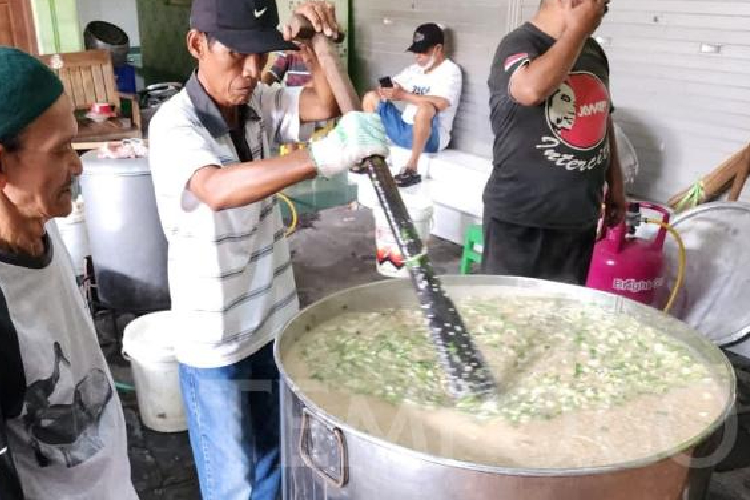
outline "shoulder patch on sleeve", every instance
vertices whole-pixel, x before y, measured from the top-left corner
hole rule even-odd
[[[507,72],[511,71],[513,72],[521,66],[526,64],[530,62],[530,57],[529,53],[518,53],[507,58],[504,63],[504,70]]]

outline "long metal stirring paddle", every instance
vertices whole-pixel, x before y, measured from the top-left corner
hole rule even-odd
[[[476,347],[455,305],[445,292],[436,274],[384,158],[378,155],[365,160],[364,164],[394,237],[408,265],[410,275],[441,364],[448,376],[450,393],[457,398],[472,396],[490,396],[496,392],[496,383],[482,355]],[[347,74],[342,70],[335,50],[331,47],[332,41],[321,34],[316,34],[309,24],[299,38],[312,38],[315,52],[332,89],[342,113],[363,109],[361,102]],[[304,20],[297,19],[301,24],[306,25]],[[344,39],[340,35],[336,41]]]

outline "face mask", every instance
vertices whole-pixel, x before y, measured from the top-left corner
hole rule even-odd
[[[436,61],[436,57],[434,53],[430,56],[430,58],[424,65],[420,65],[421,71],[425,72],[432,68],[434,65]]]

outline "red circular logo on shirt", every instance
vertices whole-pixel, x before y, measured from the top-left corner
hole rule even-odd
[[[606,137],[610,105],[608,89],[596,75],[589,73],[581,72],[570,74],[566,80],[547,101],[546,110],[548,123],[556,137],[570,147],[579,150],[588,150],[599,146]]]

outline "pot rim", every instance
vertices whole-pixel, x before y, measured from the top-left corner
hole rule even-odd
[[[729,375],[727,382],[728,386],[727,400],[724,411],[701,433],[691,439],[661,453],[633,461],[600,466],[573,468],[541,468],[501,467],[442,457],[412,449],[369,434],[353,427],[322,409],[306,395],[288,374],[281,359],[280,341],[290,325],[325,302],[334,302],[342,297],[363,289],[367,289],[407,280],[401,279],[363,284],[336,292],[306,307],[297,313],[276,335],[273,349],[275,361],[283,381],[289,388],[317,418],[339,428],[347,435],[353,435],[371,444],[421,460],[439,465],[498,475],[529,477],[549,477],[601,475],[629,470],[644,468],[685,453],[706,440],[726,422],[729,416],[733,414],[736,398],[737,382],[733,366],[721,350],[707,338],[680,320],[664,314],[671,322],[678,323],[688,330],[703,344],[703,348],[721,356],[723,366]],[[445,283],[452,284],[459,280],[464,283],[474,281],[486,284],[489,276],[477,275],[447,275],[440,278]],[[610,296],[643,310],[650,307],[613,294],[583,288],[577,293],[592,296]],[[545,287],[560,289],[580,287],[534,279],[513,277],[517,282],[529,285],[536,283],[544,283]]]

